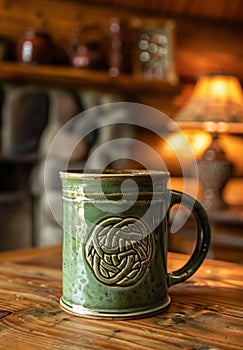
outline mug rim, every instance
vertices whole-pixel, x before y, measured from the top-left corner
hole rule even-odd
[[[133,169],[116,169],[109,168],[105,169],[88,169],[84,171],[86,172],[82,171],[85,169],[72,169],[64,171],[60,171],[59,174],[61,178],[92,178],[97,177],[101,178],[120,177],[132,177],[137,176],[135,177],[150,176],[164,176],[169,177],[170,173],[166,171],[159,170]]]

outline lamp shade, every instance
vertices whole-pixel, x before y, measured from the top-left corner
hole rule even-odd
[[[221,73],[211,73],[200,76],[194,88],[191,96],[189,100],[175,116],[175,121],[184,127],[191,128],[204,128],[209,131],[215,131],[219,132],[228,131],[232,131],[243,132],[243,95],[240,83],[237,77],[229,74]]]

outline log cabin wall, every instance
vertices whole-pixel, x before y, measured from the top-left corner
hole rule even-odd
[[[141,102],[152,104],[172,116],[189,96],[193,85],[200,74],[216,70],[223,70],[238,75],[243,82],[243,72],[241,40],[243,32],[243,3],[239,0],[226,1],[218,0],[214,2],[201,0],[193,1],[146,1],[111,1],[99,0],[87,1],[73,0],[69,1],[61,0],[44,0],[40,3],[29,0],[0,0],[0,36],[7,38],[16,43],[27,28],[41,29],[49,33],[59,48],[66,48],[74,32],[79,26],[90,21],[96,20],[105,24],[111,17],[116,16],[127,19],[136,16],[140,18],[173,18],[176,22],[176,54],[175,58],[176,70],[180,80],[180,93],[176,94],[170,99],[165,95],[155,99],[148,94]]]
[[[33,28],[44,31],[50,35],[59,54],[59,60],[53,68],[66,66],[70,65],[66,56],[66,50],[75,31],[84,24],[96,21],[106,27],[112,17],[116,16],[129,22],[135,18],[142,20],[152,19],[161,20],[173,20],[176,26],[175,35],[175,70],[178,77],[178,83],[173,87],[165,85],[160,91],[157,83],[155,89],[151,84],[146,90],[146,84],[141,94],[132,92],[134,80],[123,80],[116,90],[119,94],[119,87],[122,86],[121,93],[125,100],[143,103],[159,109],[173,118],[178,109],[183,105],[189,96],[199,75],[211,71],[222,70],[236,74],[243,83],[243,55],[241,39],[243,35],[243,5],[241,0],[218,0],[213,2],[209,0],[145,1],[136,0],[132,1],[126,0],[91,0],[87,1],[77,0],[42,0],[41,2],[29,0],[0,0],[0,37],[7,40],[12,44],[10,52],[10,59],[14,63],[16,59],[15,46],[27,28]],[[53,78],[51,65],[47,69],[40,66],[40,71],[45,73],[38,76],[29,74],[27,66],[21,76],[13,65],[4,65],[0,63],[0,80],[4,91],[9,82],[18,88],[35,85],[36,92],[40,86],[49,88],[66,86],[74,90],[81,87],[77,82],[77,74],[71,72],[75,78],[75,85],[67,85],[68,78],[60,67],[60,77]],[[97,71],[97,78],[92,84],[89,79],[83,79],[84,83],[81,89],[94,88],[102,92],[102,83],[104,82],[105,90],[109,90],[107,82]],[[33,108],[38,108],[40,114],[43,113],[45,121],[45,110],[48,106],[45,90],[41,91],[41,96],[36,96],[33,103]],[[237,181],[229,192],[228,201],[233,204],[243,204]],[[26,232],[31,232],[31,223],[28,218],[31,211],[31,203],[28,204],[27,212],[15,215],[26,219],[24,224],[27,228]],[[237,175],[241,180],[243,173],[243,166],[238,153],[231,154],[234,161],[238,161]],[[17,157],[7,161],[9,167],[15,171],[16,167],[20,167],[24,164]],[[70,115],[78,112],[78,105],[76,101],[70,104]],[[242,151],[243,140],[241,136],[236,136],[239,147]],[[59,101],[68,101],[68,97],[61,93]],[[26,109],[29,104],[27,99],[20,102]],[[28,185],[24,177],[22,182],[25,192]],[[31,238],[27,236],[25,246],[31,245]],[[15,203],[19,202],[19,197],[10,200]],[[6,216],[5,207],[2,211],[2,218]],[[1,90],[0,102],[5,99]],[[17,222],[14,231],[18,230],[19,222]],[[25,159],[28,168],[31,161]],[[14,107],[17,111],[19,107],[17,103]],[[13,213],[8,221],[13,221]],[[6,169],[5,160],[1,161]],[[126,38],[129,42],[132,38]],[[6,116],[2,117],[6,122]],[[41,125],[37,125],[41,130]],[[37,107],[41,104],[41,108]]]

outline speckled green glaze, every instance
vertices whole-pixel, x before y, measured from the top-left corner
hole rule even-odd
[[[181,200],[181,193],[167,190],[167,184],[170,174],[163,172],[155,172],[151,174],[131,170],[122,172],[108,170],[101,177],[94,173],[70,172],[61,172],[63,195],[63,291],[61,299],[61,306],[67,311],[80,316],[99,317],[138,317],[156,312],[167,307],[170,301],[167,290],[169,286],[184,280],[192,275],[201,264],[206,254],[210,239],[210,230],[205,212],[197,201],[193,210],[197,218],[199,230],[203,233],[198,235],[196,249],[196,258],[183,270],[171,274],[167,272],[166,261],[168,230],[168,215],[170,207]],[[188,204],[192,203],[193,199],[187,195]]]

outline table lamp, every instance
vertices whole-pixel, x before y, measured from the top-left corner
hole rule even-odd
[[[203,129],[208,131],[212,137],[212,142],[198,162],[199,179],[202,187],[202,196],[201,200],[204,206],[208,210],[219,210],[227,208],[222,196],[225,185],[232,176],[233,166],[232,162],[227,158],[225,153],[220,144],[219,134],[224,133],[243,133],[243,95],[240,83],[237,77],[229,74],[218,72],[214,72],[200,76],[188,101],[176,115],[175,120],[182,128],[191,129]]]

